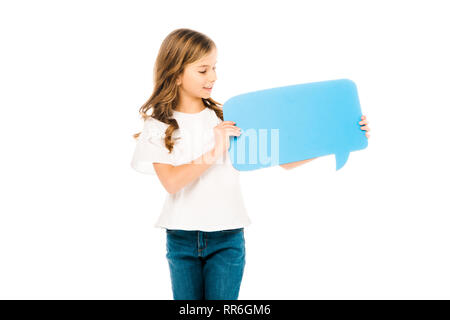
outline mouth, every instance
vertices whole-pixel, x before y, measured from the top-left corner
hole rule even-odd
[[[203,89],[209,91],[207,92],[211,92],[212,91],[212,87],[210,88],[203,87]]]

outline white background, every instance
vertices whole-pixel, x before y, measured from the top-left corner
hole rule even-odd
[[[368,148],[352,153],[346,165],[336,173],[334,155],[325,156],[290,171],[277,167],[241,173],[241,182],[252,225],[245,229],[246,263],[239,299],[450,299],[449,141],[449,49],[448,45],[449,11],[445,1],[38,1],[2,1],[0,5],[1,59],[0,64],[0,137],[1,145],[0,168],[0,299],[173,299],[163,230],[154,227],[166,194],[157,177],[138,173],[129,166],[135,142],[131,135],[143,129],[137,109],[151,96],[153,66],[161,41],[175,28],[188,27],[212,37],[218,48],[217,81],[211,97],[222,103],[237,94],[280,86],[344,78],[356,82],[363,114],[368,118],[371,135]]]

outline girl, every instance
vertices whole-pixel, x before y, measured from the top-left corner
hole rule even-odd
[[[228,155],[231,136],[238,136],[242,133],[233,121],[223,121],[223,113],[219,103],[210,97],[211,91],[217,79],[216,72],[217,50],[213,41],[205,35],[190,29],[176,29],[164,39],[159,51],[154,68],[154,87],[152,95],[139,111],[144,121],[143,131],[133,136],[138,139],[131,164],[134,169],[143,173],[156,174],[168,194],[155,227],[166,229],[166,247],[174,300],[237,300],[245,264],[245,249],[244,228],[251,224],[242,196],[238,172],[232,165]],[[288,169],[313,160],[308,159],[281,166]],[[149,116],[145,113],[151,108],[153,113]]]

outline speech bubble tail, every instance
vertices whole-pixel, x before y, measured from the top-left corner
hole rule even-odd
[[[335,154],[336,162],[336,171],[337,171],[343,167],[347,161],[350,153],[348,152],[340,152]]]

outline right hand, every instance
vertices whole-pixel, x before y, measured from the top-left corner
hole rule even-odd
[[[219,124],[213,128],[215,137],[214,153],[216,157],[222,156],[229,149],[230,145],[230,136],[240,136],[241,132],[240,133],[240,128],[235,126],[235,122],[231,121],[224,121]]]

